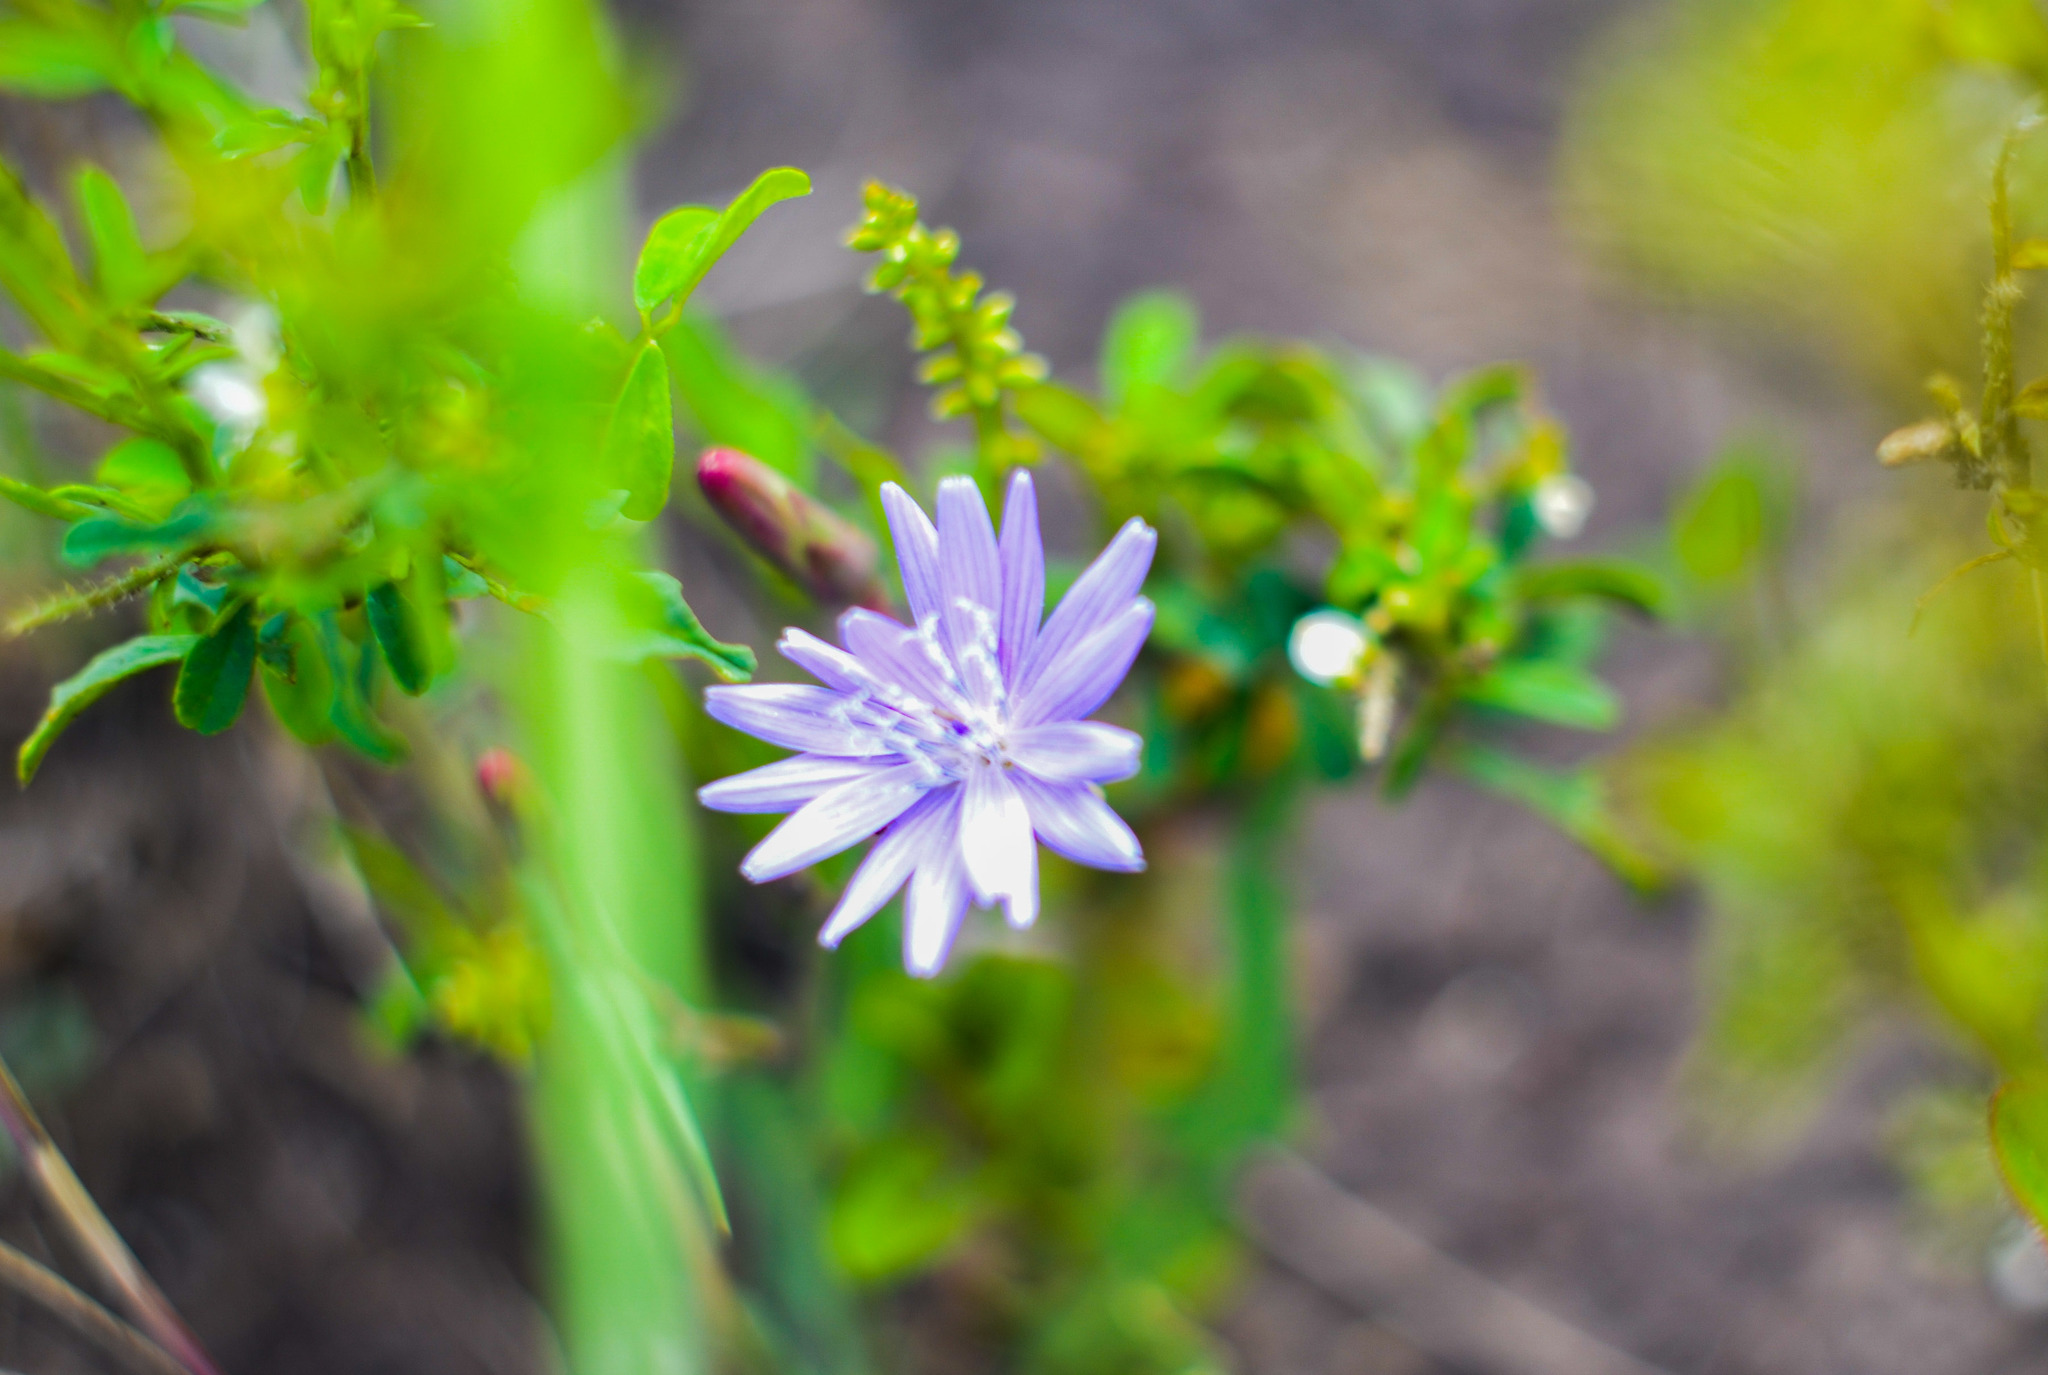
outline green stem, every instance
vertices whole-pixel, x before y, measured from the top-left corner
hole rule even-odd
[[[1292,773],[1284,772],[1265,782],[1237,814],[1229,846],[1225,883],[1226,921],[1234,980],[1229,1011],[1229,1038],[1223,1077],[1230,1090],[1230,1112],[1242,1147],[1283,1131],[1294,1102],[1295,1072],[1289,988],[1288,931],[1290,919],[1289,887],[1283,871],[1288,859],[1288,844],[1300,789]]]

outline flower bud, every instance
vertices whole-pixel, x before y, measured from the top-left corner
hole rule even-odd
[[[877,548],[870,538],[761,461],[732,448],[709,448],[699,457],[697,483],[713,509],[753,548],[823,603],[837,606],[858,605],[887,610],[888,602],[876,573]]]
[[[479,789],[489,801],[509,806],[526,790],[529,780],[525,764],[510,750],[502,746],[495,746],[486,750],[477,761],[476,776]]]

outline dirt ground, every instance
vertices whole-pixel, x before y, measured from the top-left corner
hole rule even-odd
[[[1802,445],[1829,500],[1856,487],[1873,426],[1819,371],[1633,303],[1575,248],[1547,187],[1564,99],[1589,36],[1632,5],[1623,0],[1053,0],[975,5],[924,0],[636,0],[624,7],[638,47],[678,63],[678,115],[641,167],[642,207],[720,199],[768,164],[810,168],[819,192],[767,218],[705,290],[753,350],[792,366],[856,422],[912,447],[927,435],[893,309],[858,294],[858,264],[836,242],[869,175],[910,187],[967,241],[966,260],[1020,297],[1019,328],[1064,373],[1084,372],[1110,305],[1128,291],[1172,282],[1199,300],[1213,334],[1249,330],[1340,338],[1444,372],[1508,357],[1535,364],[1601,498],[1586,543],[1625,539],[1730,435],[1766,428]],[[1328,796],[1301,846],[1312,876],[1298,930],[1314,1126],[1302,1146],[1335,1179],[1459,1261],[1639,1358],[1682,1375],[1975,1375],[2048,1368],[2039,1325],[1996,1306],[1976,1268],[1933,1258],[1907,1224],[1901,1183],[1880,1152],[1881,1103],[1931,1057],[1907,1040],[1877,1048],[1800,1143],[1766,1160],[1728,1161],[1699,1147],[1673,1086],[1692,1016],[1694,915],[1685,900],[1639,905],[1567,842],[1509,807],[1442,784],[1395,813],[1358,794]],[[116,694],[59,745],[29,801],[0,800],[0,1048],[30,1071],[84,1177],[232,1372],[523,1372],[543,1369],[516,1102],[499,1075],[449,1050],[393,1061],[366,1048],[350,1008],[361,913],[329,875],[293,857],[291,764],[248,728],[211,742],[179,735],[149,689]],[[1412,1375],[1455,1368],[1281,1265],[1261,1265],[1223,1331],[1255,1375]],[[1712,698],[1714,666],[1698,647],[1645,630],[1623,638],[1615,660],[1638,729]],[[78,646],[12,647],[0,684],[0,731],[24,734],[47,682]],[[36,1372],[87,1368],[71,1348],[0,1298],[0,1362]],[[63,1255],[10,1184],[0,1233],[43,1254]]]

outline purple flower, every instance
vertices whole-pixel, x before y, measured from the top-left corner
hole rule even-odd
[[[1044,621],[1044,561],[1034,489],[1027,472],[1011,477],[999,540],[974,482],[956,476],[939,484],[937,527],[898,485],[881,491],[915,628],[858,607],[840,619],[841,649],[796,628],[786,629],[780,652],[825,684],[713,687],[705,694],[709,715],[764,740],[802,754],[703,787],[701,802],[725,812],[792,813],[742,861],[742,874],[756,884],[782,877],[881,832],[819,936],[831,948],[906,887],[903,960],[910,973],[929,978],[942,968],[969,904],[1002,907],[1012,927],[1028,927],[1037,916],[1037,840],[1083,865],[1133,873],[1145,865],[1137,838],[1102,799],[1099,785],[1127,778],[1137,770],[1141,739],[1129,730],[1085,720],[1120,684],[1152,627],[1154,607],[1139,594],[1156,546],[1156,533],[1140,519],[1131,519]]]

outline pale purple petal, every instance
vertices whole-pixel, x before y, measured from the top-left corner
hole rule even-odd
[[[837,787],[821,795],[784,819],[741,863],[741,872],[750,882],[760,883],[781,877],[845,849],[877,831],[903,813],[925,790],[926,771],[915,765],[905,764]]]
[[[820,944],[832,949],[889,901],[909,878],[920,859],[930,852],[944,824],[951,820],[951,791],[935,791],[926,793],[887,828],[854,875],[819,935]]]
[[[927,846],[919,859],[916,874],[910,879],[904,906],[903,948],[906,971],[917,977],[933,977],[940,971],[955,939],[970,898],[969,885],[955,831],[958,822],[957,789],[954,803],[940,812],[942,842]]]
[[[1099,722],[1059,721],[1014,730],[1008,740],[1008,756],[1017,766],[1049,782],[1114,782],[1129,778],[1138,771],[1143,738],[1129,730]]]
[[[861,778],[870,778],[903,761],[893,755],[880,758],[844,758],[802,754],[707,784],[698,791],[699,802],[713,810],[730,813],[776,813],[793,811],[833,788]]]
[[[914,621],[921,625],[939,614],[942,606],[942,593],[938,570],[938,539],[936,530],[924,512],[902,487],[892,482],[883,484],[880,495],[891,533],[906,598]]]
[[[853,655],[799,628],[786,627],[776,649],[790,662],[810,673],[828,686],[842,692],[875,691],[875,675],[864,667]]]
[[[1012,719],[1019,726],[1086,717],[1105,702],[1123,680],[1152,627],[1155,607],[1148,599],[1138,598],[1087,640],[1072,647],[1053,661],[1016,706]]]
[[[871,672],[896,684],[927,703],[957,708],[962,704],[960,692],[950,676],[949,667],[934,639],[878,613],[855,607],[841,617],[840,630],[843,643]]]
[[[1016,680],[1019,690],[1027,690],[1064,652],[1095,634],[1113,618],[1122,613],[1142,587],[1156,549],[1157,533],[1138,517],[1127,522],[1104,552],[1081,574],[1046,621]]]
[[[1009,924],[1018,930],[1031,926],[1037,915],[1037,862],[1030,815],[1024,801],[1001,766],[985,765],[970,771],[962,791],[959,842],[964,864],[977,901],[983,905],[1002,904]]]
[[[937,496],[938,570],[943,603],[942,621],[957,659],[985,636],[993,649],[997,618],[1002,602],[1002,573],[995,532],[981,494],[971,478],[949,477],[940,482]]]
[[[1017,685],[1019,667],[1027,658],[1036,638],[1044,612],[1045,566],[1034,483],[1028,471],[1019,469],[1012,475],[1004,507],[999,549],[1002,585],[1002,601],[1000,617],[1000,662],[1006,684]]]
[[[1050,784],[1020,773],[1012,779],[1027,804],[1037,836],[1054,851],[1083,865],[1119,872],[1138,872],[1146,867],[1142,849],[1136,837],[1089,783]]]
[[[828,688],[799,684],[714,686],[705,691],[706,710],[713,718],[767,742],[786,748],[820,754],[851,756],[875,756],[893,752],[890,744],[873,728],[853,720],[849,698]]]

